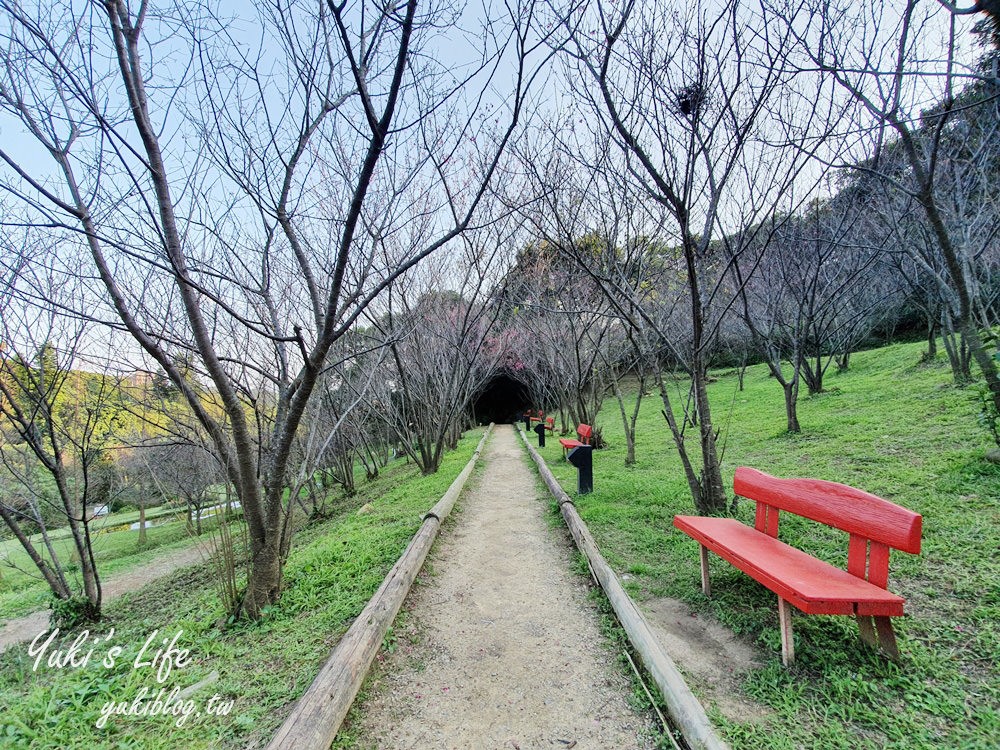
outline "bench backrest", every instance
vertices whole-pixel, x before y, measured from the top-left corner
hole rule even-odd
[[[863,537],[915,554],[920,552],[922,528],[921,515],[872,494],[840,483],[814,479],[781,479],[748,467],[739,467],[734,480],[734,491],[738,495],[765,505],[790,512]],[[769,529],[757,527],[767,533]]]
[[[781,479],[748,467],[739,467],[734,478],[734,493],[757,502],[755,528],[775,538],[778,534],[778,514],[781,509],[850,533],[847,572],[884,588],[888,585],[889,547],[915,554],[920,553],[922,528],[921,515],[874,495],[840,483],[814,479]]]
[[[593,431],[592,426],[580,423],[577,428],[577,433],[580,441],[586,444],[589,444]]]

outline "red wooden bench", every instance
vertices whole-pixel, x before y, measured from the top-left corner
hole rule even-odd
[[[559,441],[563,448],[565,457],[570,449],[585,445],[589,445],[592,438],[593,431],[593,427],[589,425],[580,423],[577,428],[577,433],[578,439],[566,438],[561,438]]]
[[[555,418],[550,416],[546,418],[544,423],[545,429],[549,432],[554,434],[554,424]]]
[[[708,554],[709,549],[777,594],[783,664],[788,665],[795,659],[790,604],[807,614],[836,614],[855,615],[863,642],[880,647],[892,658],[898,658],[898,650],[890,617],[903,615],[904,598],[887,591],[890,547],[918,555],[921,546],[922,516],[869,493],[839,483],[813,479],[780,479],[751,468],[741,467],[735,472],[734,493],[756,502],[755,528],[730,518],[675,516],[673,525],[700,543],[702,588],[706,596],[710,595]],[[777,540],[779,511],[785,511],[846,531],[849,535],[846,571]]]

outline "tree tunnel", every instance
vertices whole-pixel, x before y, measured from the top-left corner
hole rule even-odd
[[[525,411],[534,405],[530,389],[525,384],[503,371],[491,379],[473,400],[473,415],[480,424],[499,423],[511,423],[518,420]]]

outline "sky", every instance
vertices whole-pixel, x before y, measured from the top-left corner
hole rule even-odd
[[[156,86],[165,79],[179,80],[191,75],[194,69],[187,67],[191,58],[184,52],[188,40],[182,35],[175,40],[143,49],[143,57],[153,62],[154,76],[148,83],[168,143],[168,166],[177,181],[177,191],[188,197],[195,186],[182,180],[198,175],[199,180],[211,181],[211,177],[193,167],[201,165],[204,158],[196,133],[183,130],[182,107],[196,108],[198,87],[186,86],[172,98]],[[486,18],[503,16],[507,5],[482,1],[467,3],[457,24],[441,27],[427,40],[424,53],[441,67],[444,82],[449,74],[459,79],[472,70],[481,51],[481,38],[478,32]],[[248,13],[250,3],[219,2],[219,16],[233,16],[225,25],[226,43],[243,52],[259,49],[264,69],[277,59],[274,40],[261,34],[261,22]],[[43,182],[52,176],[52,160],[26,132],[24,126],[7,113],[0,113],[0,148],[14,156],[25,170]],[[566,68],[558,64],[548,75],[539,80],[535,98],[537,122],[544,123],[548,117],[554,118],[565,102]],[[481,74],[472,90],[486,89],[478,103],[483,117],[476,121],[478,126],[488,125],[487,112],[502,112],[512,73],[510,54],[504,56],[494,79],[487,86]],[[295,112],[281,97],[280,80],[263,84],[263,99],[272,118]],[[925,41],[934,45],[947,31],[946,16],[934,0],[924,0],[924,7],[938,12]],[[18,222],[25,211],[9,195],[0,198],[5,222]],[[960,19],[958,37],[962,42],[962,56],[971,61],[973,57],[968,29],[975,20]],[[220,181],[217,187],[206,188],[205,195],[223,204],[232,193],[232,186]],[[871,5],[873,14],[889,26],[889,15],[899,4]],[[114,94],[120,85],[112,80],[105,99],[112,104],[120,94]],[[155,36],[158,22],[170,26],[170,18],[148,20],[149,31]],[[929,78],[921,97],[931,98],[937,78]],[[134,130],[126,125],[127,143],[137,146]],[[0,12],[0,32],[9,28],[9,16]],[[661,2],[657,7],[666,17],[673,4]],[[234,222],[248,225],[254,220],[251,212]],[[350,163],[351,153],[330,156],[333,161],[342,156]],[[93,48],[99,60],[102,47],[96,43]],[[120,189],[124,197],[129,186],[126,179]],[[0,164],[0,172],[9,177],[10,171]],[[107,147],[111,144],[94,141],[95,147]],[[310,0],[301,7],[312,8],[317,4]],[[484,137],[486,130],[467,137]],[[344,137],[350,135],[348,122],[345,126]]]

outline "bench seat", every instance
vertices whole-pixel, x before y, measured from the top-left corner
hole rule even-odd
[[[734,519],[696,516],[675,516],[674,525],[716,554],[807,614],[828,614],[882,616],[902,616],[905,599],[786,544]]]
[[[577,439],[569,438],[561,438],[559,442],[563,448],[565,458],[569,451],[578,447],[590,445],[593,437],[593,426],[581,423],[577,428]]]

